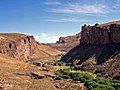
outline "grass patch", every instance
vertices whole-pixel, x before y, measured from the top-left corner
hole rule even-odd
[[[111,80],[98,77],[95,77],[95,78],[89,74],[87,73],[72,72],[71,73],[71,68],[67,68],[69,69],[58,70],[54,73],[61,77],[67,79],[71,79],[75,81],[81,81],[79,82],[84,83],[85,87],[86,85],[87,90],[120,90],[120,81],[116,80]]]

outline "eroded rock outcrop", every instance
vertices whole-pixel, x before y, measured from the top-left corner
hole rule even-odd
[[[49,44],[51,43],[47,44],[52,47],[61,51],[67,52],[74,47],[78,45],[81,37],[81,33],[78,33],[78,34],[64,37],[60,37],[58,41],[55,43]]]
[[[3,40],[1,40],[0,47],[0,53],[8,55],[8,56],[23,60],[30,60],[32,55],[34,54],[37,47],[37,44],[33,36],[23,36],[18,39],[11,40],[8,38],[7,38]]]
[[[120,25],[114,24],[112,24],[105,27],[93,26],[88,25],[87,27],[86,25],[82,26],[81,38],[80,43],[93,44],[101,44],[116,43],[120,43]]]
[[[35,59],[39,59],[45,57],[53,57],[53,56],[58,54],[62,54],[63,53],[59,51],[44,44],[42,44],[36,41],[35,40],[33,36],[30,36],[22,34],[8,33],[9,34],[2,33],[4,34],[0,34],[0,53],[4,54],[17,59],[25,61]]]

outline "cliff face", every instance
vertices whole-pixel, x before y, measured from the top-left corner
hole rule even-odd
[[[103,75],[107,77],[112,77],[114,78],[117,77],[115,76],[120,77],[120,65],[117,64],[120,63],[120,24],[109,24],[111,25],[103,26],[98,25],[92,26],[88,26],[84,25],[82,28],[81,35],[81,37],[79,45],[72,49],[64,56],[63,56],[61,60],[65,62],[69,62],[74,63],[72,64],[76,66],[75,67],[79,69],[91,71],[95,72],[99,72],[103,74]]]
[[[27,61],[28,60],[34,59],[37,58],[45,57],[55,55],[62,53],[62,52],[59,51],[45,45],[39,43],[35,41],[34,37],[32,36],[30,36],[22,34],[0,34],[0,53],[7,55],[14,58]]]
[[[111,24],[111,25],[105,27],[91,26],[85,26],[87,25],[83,26],[82,25],[81,40],[80,42],[82,43],[93,44],[101,44],[116,43],[120,43],[120,25],[115,24]]]
[[[50,46],[61,51],[67,52],[74,47],[78,45],[81,37],[81,35],[79,32],[78,34],[70,36],[62,37],[59,38],[59,41],[55,42],[57,43],[47,44]]]
[[[8,56],[23,60],[30,60],[32,55],[35,53],[35,48],[36,50],[37,45],[33,36],[23,36],[18,39],[11,40],[7,38],[6,37],[3,41],[1,38],[0,49],[0,53],[8,55]]]

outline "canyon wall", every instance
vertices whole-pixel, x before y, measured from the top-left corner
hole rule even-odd
[[[118,24],[112,24],[110,25],[109,25],[105,27],[99,27],[98,25],[92,26],[88,25],[87,27],[86,25],[82,26],[82,30],[81,35],[80,43],[93,44],[101,44],[116,43],[120,43],[120,25]]]
[[[37,44],[33,36],[25,36],[27,35],[23,36],[19,38],[15,39],[16,37],[14,39],[10,40],[9,38],[3,38],[5,39],[1,40],[0,47],[0,53],[5,54],[11,57],[23,60],[30,60],[32,55],[34,54],[37,47]]]
[[[72,63],[76,68],[77,69],[83,70],[90,71],[97,73],[98,72],[102,74],[103,76],[117,79],[119,79],[115,77],[119,77],[120,78],[120,59],[120,24],[112,24],[105,26],[100,27],[102,26],[96,24],[95,26],[89,26],[91,25],[85,26],[87,25],[82,26],[81,36],[80,40],[79,45],[78,45],[70,50],[67,54],[62,57],[61,60],[68,63]]]

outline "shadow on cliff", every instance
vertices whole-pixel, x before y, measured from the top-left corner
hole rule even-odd
[[[100,44],[102,45],[94,44],[81,44],[72,49],[63,57],[62,58],[61,60],[65,62],[71,62],[73,63],[74,61],[79,60],[78,64],[81,64],[87,60],[92,57],[94,57],[97,64],[99,64],[103,63],[112,57],[113,59],[119,52],[120,54],[120,44]]]

